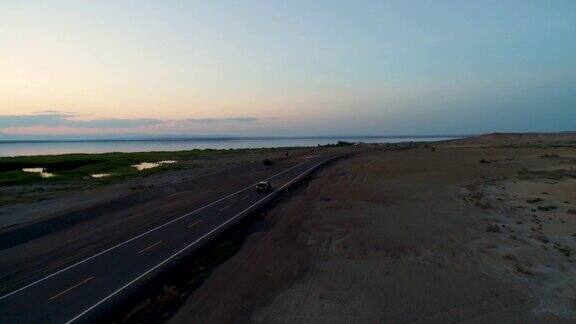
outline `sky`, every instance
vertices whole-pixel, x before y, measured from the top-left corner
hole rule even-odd
[[[501,131],[515,132],[576,130],[576,0],[511,0],[331,1],[292,0],[132,1],[44,1],[9,0],[0,2],[0,139],[21,136],[92,136],[106,134],[212,134],[298,136],[306,135],[471,134]]]

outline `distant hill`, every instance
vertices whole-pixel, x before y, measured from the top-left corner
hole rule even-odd
[[[499,144],[503,145],[512,144],[524,144],[557,143],[576,142],[576,131],[565,131],[567,132],[544,133],[492,133],[461,139],[448,141],[452,144]]]

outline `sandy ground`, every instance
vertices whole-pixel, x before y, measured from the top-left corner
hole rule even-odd
[[[365,153],[336,163],[315,175],[311,182],[292,197],[269,212],[265,219],[269,225],[252,234],[239,252],[219,267],[205,283],[190,295],[185,304],[172,319],[172,323],[228,323],[232,322],[283,323],[309,323],[394,322],[440,323],[453,322],[480,323],[499,322],[508,323],[575,322],[575,257],[573,253],[576,229],[576,181],[573,167],[576,151],[573,147],[550,147],[551,141],[533,140],[521,142],[515,137],[502,146],[497,136],[481,142],[457,141],[403,151]]]

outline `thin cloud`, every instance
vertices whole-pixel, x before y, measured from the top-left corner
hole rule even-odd
[[[46,110],[34,114],[20,115],[0,115],[0,130],[20,128],[39,128],[37,127],[52,128],[65,127],[79,129],[131,129],[151,126],[162,127],[164,126],[179,125],[183,126],[192,124],[197,125],[201,124],[206,125],[223,125],[246,124],[257,122],[259,118],[249,117],[217,118],[192,118],[177,120],[148,119],[144,118],[136,119],[110,118],[100,118],[88,120],[78,120],[74,118],[79,116],[75,113],[53,110]]]
[[[35,114],[35,115],[46,114],[55,114],[64,115],[72,117],[73,116],[77,116],[77,114],[69,112],[67,112],[56,110],[43,110],[45,111],[40,111]]]
[[[118,119],[110,118],[87,120],[75,120],[71,118],[78,115],[57,111],[44,111],[39,113],[26,115],[8,115],[0,116],[0,129],[12,127],[33,127],[37,126],[50,127],[55,127],[64,126],[82,128],[131,128],[143,126],[157,125],[163,123],[163,120],[153,119]]]
[[[215,124],[232,123],[251,123],[255,122],[259,120],[258,118],[250,117],[236,117],[234,118],[192,118],[183,120],[186,122],[195,123]]]

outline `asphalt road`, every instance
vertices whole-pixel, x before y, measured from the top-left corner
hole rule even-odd
[[[194,210],[100,252],[90,257],[65,267],[56,272],[0,297],[0,323],[57,323],[88,322],[105,309],[109,309],[125,295],[143,283],[149,278],[161,272],[162,268],[175,260],[193,252],[219,233],[235,223],[252,210],[267,202],[276,194],[319,166],[332,158],[328,156],[315,156],[288,168],[265,180],[270,181],[275,189],[272,193],[262,194],[255,191],[254,184],[248,184],[245,188],[230,194],[204,206],[196,206]]]

